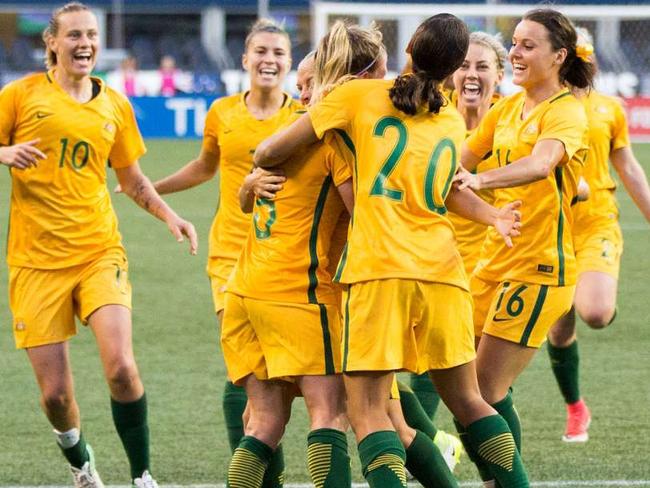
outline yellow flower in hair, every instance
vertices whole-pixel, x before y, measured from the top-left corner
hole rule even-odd
[[[590,62],[590,57],[594,54],[594,49],[593,45],[589,43],[584,43],[586,44],[581,44],[576,46],[576,55],[584,61],[586,62]]]

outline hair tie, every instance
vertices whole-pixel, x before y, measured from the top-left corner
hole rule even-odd
[[[353,75],[353,76],[360,77],[362,76],[370,70],[374,65],[377,61],[378,57],[382,54],[380,53],[377,57],[373,59],[371,63],[361,70]]]
[[[590,62],[590,57],[594,54],[594,49],[593,45],[589,43],[581,44],[576,46],[576,56],[583,60],[585,62]]]

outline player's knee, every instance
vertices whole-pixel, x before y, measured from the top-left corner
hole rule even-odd
[[[57,412],[59,413],[67,411],[73,403],[74,399],[71,393],[64,387],[60,386],[61,387],[55,387],[45,390],[42,395],[42,403],[45,410],[49,412]]]
[[[613,320],[615,313],[615,307],[601,306],[594,306],[580,315],[581,317],[588,326],[593,329],[602,329],[608,326]]]
[[[323,408],[314,409],[310,412],[311,424],[312,430],[323,428],[333,429],[342,431],[346,430],[348,422],[347,417],[344,411],[336,408],[328,408]]]
[[[107,371],[107,380],[112,391],[118,390],[123,391],[129,391],[139,382],[139,375],[136,364],[133,360],[120,360],[114,362]]]
[[[245,429],[245,433],[258,439],[273,447],[278,445],[284,433],[286,424],[285,419],[286,415],[278,415],[278,412],[273,412],[265,410],[251,411]]]

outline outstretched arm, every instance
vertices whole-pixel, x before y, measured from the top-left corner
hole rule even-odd
[[[287,128],[264,140],[257,146],[254,157],[254,162],[255,166],[266,168],[277,166],[285,161],[296,152],[318,140],[311,121],[309,113],[305,113]]]
[[[512,202],[500,208],[497,208],[487,203],[468,189],[461,190],[454,184],[445,202],[448,209],[462,217],[466,218],[485,225],[493,226],[500,234],[508,247],[513,247],[512,238],[520,235],[521,221],[521,215],[518,209],[521,205],[520,201]]]
[[[642,167],[637,160],[631,148],[628,146],[614,150],[610,155],[610,159],[628,193],[636,205],[643,214],[647,221],[650,222],[650,187],[648,183],[647,177]]]
[[[219,162],[219,154],[206,151],[205,149],[201,149],[199,156],[195,159],[189,162],[175,173],[155,182],[154,187],[160,195],[182,191],[199,185],[213,178],[218,170]]]
[[[536,143],[531,154],[502,167],[477,174],[473,174],[463,169],[455,176],[454,181],[460,183],[460,189],[469,188],[474,190],[513,187],[527,184],[544,179],[549,176],[554,169],[562,160],[566,153],[563,143],[556,139],[543,139]]]
[[[137,162],[129,166],[122,168],[115,168],[115,172],[123,192],[141,207],[154,216],[166,223],[170,231],[179,242],[183,242],[183,236],[186,236],[190,242],[190,253],[194,255],[197,249],[197,239],[196,232],[193,225],[189,222],[179,217],[161,198],[148,178],[142,172]]]

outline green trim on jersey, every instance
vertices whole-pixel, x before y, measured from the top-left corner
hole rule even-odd
[[[353,141],[345,131],[341,129],[335,129],[335,131],[341,138],[353,155],[354,159],[354,164],[355,196],[358,192],[358,182],[357,159],[356,149]],[[333,281],[338,283],[340,280],[347,261],[348,242],[346,242],[342,252],[341,257],[334,276]],[[354,226],[354,209],[350,216],[350,226]]]
[[[563,248],[563,230],[564,226],[563,203],[563,177],[562,168],[556,165],[555,172],[555,178],[559,196],[559,209],[558,223],[557,244],[558,258],[559,262],[558,271],[558,286],[565,286],[565,278],[564,274],[565,270],[565,260]]]
[[[573,94],[569,91],[566,92],[559,95],[553,99],[549,101],[549,104],[553,103],[558,100],[567,96],[569,96]]]
[[[329,323],[326,305],[319,303],[318,305],[320,313],[320,319],[323,336],[324,355],[325,367],[325,374],[330,375],[335,374],[335,370],[333,356],[331,336],[329,330]]]
[[[343,351],[342,372],[345,372],[347,368],[347,362],[349,351],[349,304],[351,295],[352,285],[349,285],[347,292],[347,296],[345,306],[344,334]]]
[[[522,335],[521,339],[519,343],[523,346],[527,346],[527,344],[533,329],[536,324],[541,312],[547,295],[548,289],[548,285],[541,285],[534,307],[529,320]]]
[[[327,175],[322,185],[317,201],[314,212],[314,217],[310,233],[309,243],[310,263],[308,270],[309,287],[307,292],[309,303],[315,304],[318,303],[316,293],[316,289],[318,285],[317,271],[319,264],[317,249],[318,237],[318,231],[323,212],[328,194],[333,180],[331,175]]]

